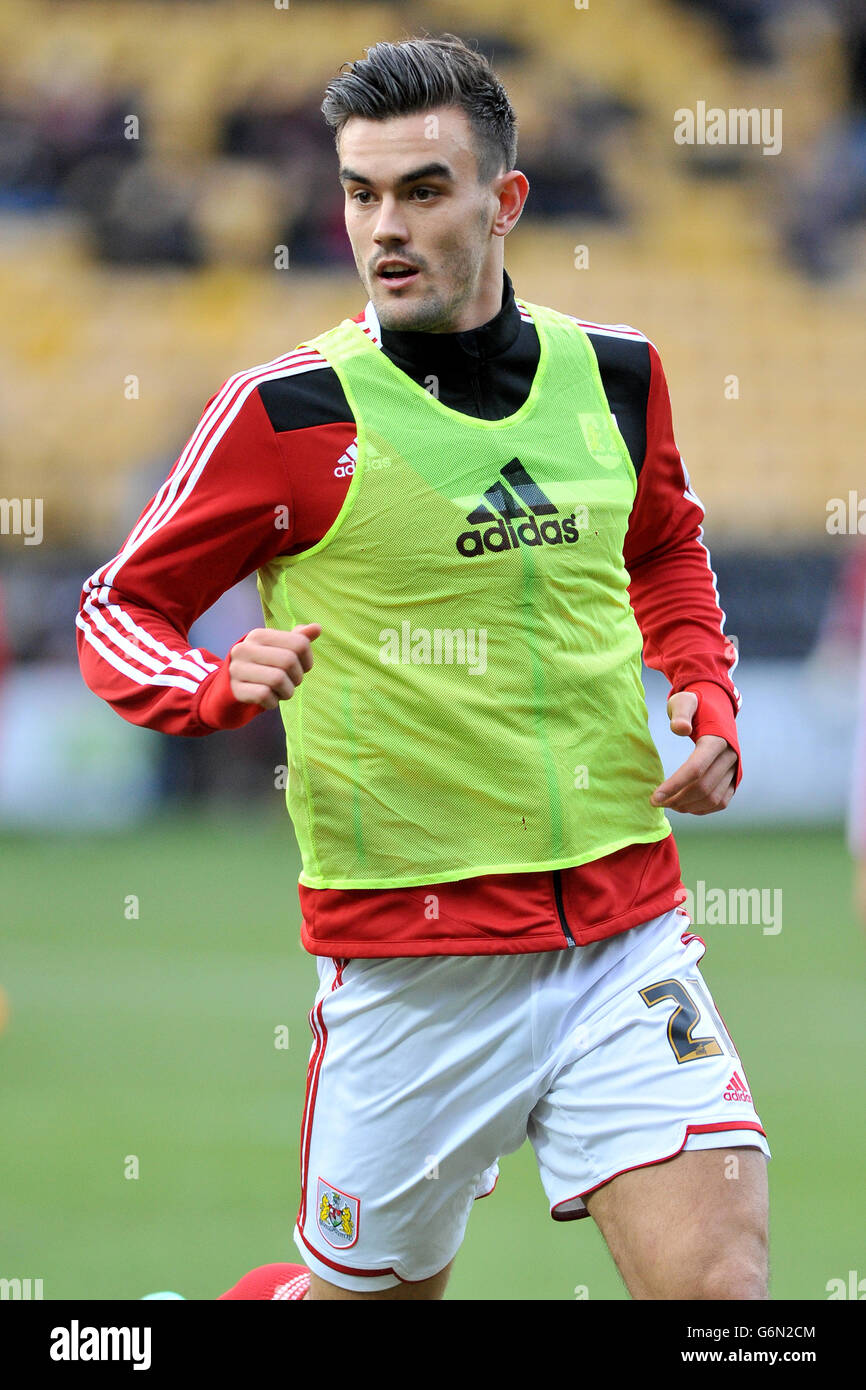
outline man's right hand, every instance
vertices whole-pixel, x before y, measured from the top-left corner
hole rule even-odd
[[[312,643],[322,632],[321,624],[312,623],[298,626],[290,631],[270,629],[253,629],[230,650],[229,673],[232,693],[239,702],[258,704],[267,709],[275,708],[281,700],[290,699],[305,673],[313,666]]]

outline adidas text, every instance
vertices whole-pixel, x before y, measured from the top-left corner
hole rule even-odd
[[[576,524],[576,514],[573,512],[560,523],[558,519],[547,519],[540,523],[533,517],[518,522],[506,517],[483,529],[466,530],[458,536],[456,544],[458,551],[463,555],[469,557],[481,554],[485,551],[502,552],[511,549],[517,549],[519,545],[536,546],[546,543],[552,545],[577,542],[580,534]]]
[[[467,520],[474,529],[462,532],[455,543],[458,551],[467,557],[483,554],[485,550],[495,553],[526,546],[553,545],[576,542],[579,537],[579,527],[588,528],[588,512],[586,506],[579,507],[560,522],[558,508],[516,456],[500,469],[496,480],[484,493],[477,507],[467,514]]]
[[[379,469],[392,466],[390,458],[378,455],[370,454],[366,460],[366,468]],[[333,471],[335,477],[348,477],[353,476],[356,470],[356,466],[354,462],[338,465]]]

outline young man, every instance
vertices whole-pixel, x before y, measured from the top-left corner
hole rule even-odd
[[[232,377],[210,403],[185,451],[117,557],[87,581],[78,625],[84,679],[127,719],[169,732],[205,735],[280,704],[290,746],[288,802],[301,851],[302,939],[320,971],[301,1142],[302,1193],[295,1238],[311,1269],[310,1298],[441,1298],[474,1199],[493,1191],[499,1157],[531,1139],[554,1219],[594,1217],[634,1298],[760,1299],[767,1296],[767,1145],[738,1056],[698,972],[704,943],[688,930],[678,856],[663,806],[699,816],[725,808],[740,778],[733,662],[702,537],[703,512],[673,442],[666,384],[655,348],[634,328],[593,325],[515,298],[502,253],[529,191],[516,160],[515,114],[488,63],[452,36],[378,44],[329,85],[322,111],[335,133],[349,236],[368,302],[363,312],[276,361]],[[257,569],[266,622],[220,656],[186,648],[188,625],[229,585]],[[671,680],[670,726],[696,748],[667,781],[649,735],[640,671],[640,651]]]

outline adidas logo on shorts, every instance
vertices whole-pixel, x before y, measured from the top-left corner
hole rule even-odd
[[[736,1101],[752,1104],[752,1097],[748,1089],[737,1071],[734,1071],[726,1089],[724,1093],[724,1101]]]

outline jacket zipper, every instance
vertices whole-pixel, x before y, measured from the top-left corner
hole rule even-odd
[[[561,871],[556,869],[553,873],[553,881],[555,901],[561,927],[569,946],[575,947],[576,943],[570,930],[565,916],[564,909],[561,882]]]

